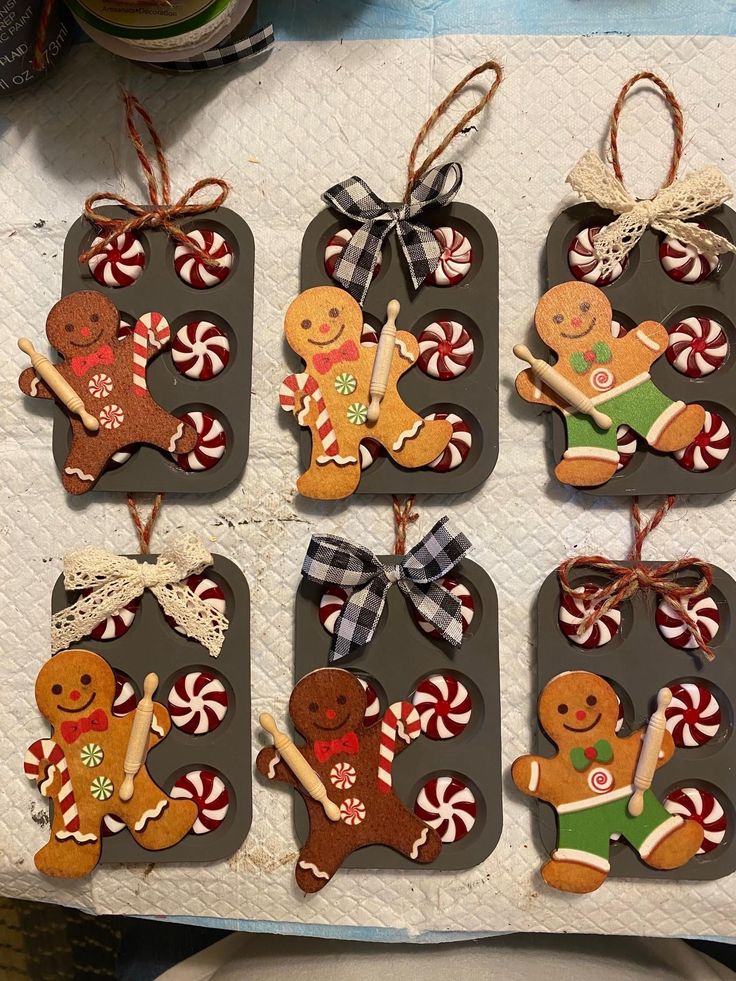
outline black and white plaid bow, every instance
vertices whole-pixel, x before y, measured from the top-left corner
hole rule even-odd
[[[431,622],[445,640],[457,647],[462,643],[462,622],[460,601],[436,581],[447,575],[460,561],[472,545],[463,534],[454,535],[445,527],[449,519],[446,515],[395,565],[383,565],[371,551],[337,536],[315,535],[311,539],[302,568],[302,575],[314,583],[341,586],[349,595],[336,621],[329,657],[330,662],[338,661],[371,640],[380,619],[388,589],[396,583],[424,620]]]
[[[462,183],[462,167],[457,163],[450,163],[430,170],[414,185],[408,203],[394,207],[379,198],[362,179],[354,176],[329,188],[323,196],[327,203],[351,219],[361,221],[360,226],[346,246],[335,267],[332,277],[362,305],[371,282],[375,265],[379,257],[383,241],[392,230],[396,231],[415,289],[436,269],[441,253],[441,249],[431,229],[416,218],[428,208],[445,205],[454,198]]]

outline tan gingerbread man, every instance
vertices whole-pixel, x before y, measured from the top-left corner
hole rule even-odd
[[[567,449],[555,472],[561,482],[576,486],[595,486],[603,483],[615,474],[619,461],[616,432],[620,425],[629,425],[657,451],[671,453],[687,447],[703,428],[706,413],[700,405],[671,400],[651,381],[650,366],[667,350],[668,334],[664,325],[648,320],[621,337],[614,337],[611,329],[612,311],[609,301],[600,289],[582,282],[567,282],[550,289],[539,301],[535,315],[535,325],[540,338],[558,355],[555,371],[592,401],[596,408],[610,417],[612,424],[608,430],[601,429],[584,412],[573,412],[563,398],[538,380],[531,368],[517,375],[516,387],[520,396],[528,402],[554,407],[564,415],[567,432]]]
[[[171,798],[153,781],[144,764],[134,778],[132,799],[122,801],[119,794],[124,777],[124,760],[135,713],[116,718],[112,713],[116,685],[113,671],[102,657],[87,650],[69,650],[58,653],[41,668],[34,689],[39,710],[52,726],[52,737],[36,740],[27,751],[24,763],[25,775],[35,780],[42,794],[53,801],[53,819],[48,843],[34,855],[37,869],[47,875],[74,879],[92,872],[100,857],[102,820],[108,814],[124,822],[134,839],[145,849],[160,850],[176,844],[189,832],[198,814],[195,802]],[[168,734],[171,724],[167,709],[154,701],[148,746],[149,750]]]
[[[647,865],[661,870],[681,867],[695,855],[704,837],[700,824],[669,813],[650,789],[644,791],[642,812],[634,817],[629,810],[635,772],[641,751],[644,728],[620,737],[615,730],[618,718],[618,700],[612,687],[600,676],[581,670],[556,675],[544,688],[539,698],[538,715],[542,728],[559,749],[555,757],[523,756],[514,762],[511,773],[515,784],[523,793],[551,803],[557,813],[557,847],[540,872],[548,885],[567,892],[586,893],[597,889],[608,877],[610,837],[617,833],[627,840]],[[665,766],[675,751],[671,734],[665,730],[656,766]]]
[[[289,376],[282,385],[280,399],[281,408],[294,413],[301,425],[311,429],[312,449],[310,468],[297,480],[297,488],[304,496],[321,499],[340,499],[353,494],[360,480],[360,442],[371,438],[382,445],[397,464],[410,469],[426,466],[441,454],[452,436],[452,425],[444,420],[427,422],[404,403],[397,389],[399,378],[416,363],[419,343],[411,333],[397,330],[386,392],[382,400],[379,419],[374,423],[368,419],[369,391],[376,349],[361,346],[363,316],[359,304],[344,290],[329,286],[309,289],[298,296],[289,307],[284,321],[287,343],[305,362],[306,372]]]
[[[76,495],[85,493],[92,488],[114,453],[135,444],[146,443],[168,452],[187,453],[196,446],[197,432],[161,407],[151,396],[146,383],[146,362],[158,351],[157,347],[131,335],[118,339],[119,312],[111,301],[95,291],[80,291],[68,295],[54,305],[47,318],[46,331],[49,342],[65,359],[54,368],[81,398],[87,412],[100,422],[97,431],[89,431],[76,414],[69,414],[72,433],[71,446],[63,468],[62,483],[68,492]],[[19,384],[24,394],[37,398],[52,399],[56,396],[31,366],[21,373]]]

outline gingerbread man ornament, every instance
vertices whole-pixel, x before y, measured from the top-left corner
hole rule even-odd
[[[552,887],[568,892],[587,893],[599,888],[609,874],[609,846],[611,835],[618,834],[628,841],[647,865],[661,870],[681,867],[696,854],[704,833],[699,823],[669,813],[649,788],[644,791],[641,807],[630,807],[645,732],[644,728],[622,737],[615,733],[619,707],[615,691],[603,678],[589,672],[576,671],[559,674],[546,685],[539,698],[538,715],[542,728],[559,749],[555,757],[523,756],[514,762],[511,775],[519,791],[550,803],[557,812],[558,837],[556,849],[541,871],[543,879]],[[675,752],[671,734],[665,729],[655,766],[665,765]]]
[[[420,863],[433,862],[443,846],[437,833],[413,814],[392,791],[391,764],[394,756],[404,750],[419,730],[418,713],[409,703],[397,703],[388,709],[381,724],[366,728],[363,723],[366,701],[365,693],[357,678],[343,669],[321,668],[303,677],[292,691],[288,710],[295,729],[304,736],[307,745],[297,748],[290,744],[283,753],[298,752],[312,770],[309,791],[274,747],[262,748],[255,762],[261,775],[290,785],[300,792],[307,806],[310,830],[297,862],[296,881],[304,892],[313,893],[323,888],[353,851],[371,844],[383,844]],[[314,797],[314,775],[327,793],[327,805]],[[329,809],[338,820],[327,817]]]
[[[452,425],[444,420],[427,422],[404,403],[397,389],[399,378],[416,363],[419,344],[413,334],[403,331],[396,332],[379,418],[374,423],[369,417],[371,379],[376,349],[361,346],[363,318],[360,306],[345,290],[329,286],[309,289],[298,296],[289,307],[284,321],[287,343],[305,361],[306,371],[285,378],[280,391],[280,406],[295,415],[300,425],[311,429],[312,449],[310,468],[297,480],[297,488],[306,498],[339,499],[353,494],[360,480],[360,442],[371,438],[382,445],[397,464],[410,469],[426,466],[441,454],[452,436]]]
[[[671,400],[651,381],[650,366],[667,350],[668,336],[665,326],[648,320],[621,337],[614,337],[611,329],[612,311],[609,301],[600,289],[582,282],[567,282],[550,289],[539,301],[535,316],[535,326],[540,337],[558,356],[553,372],[573,387],[611,422],[608,429],[601,428],[586,412],[574,410],[566,398],[550,385],[541,382],[532,368],[526,369],[517,376],[516,387],[520,396],[528,402],[554,407],[564,415],[567,432],[567,448],[554,473],[561,482],[576,486],[595,486],[603,483],[615,474],[619,461],[616,433],[618,427],[627,424],[644,438],[656,451],[671,453],[684,448],[698,435],[704,425],[705,413],[700,405]]]
[[[80,399],[86,413],[99,423],[96,430],[87,429],[79,415],[70,413],[72,440],[62,477],[63,486],[71,494],[83,494],[91,489],[115,452],[135,444],[146,443],[168,452],[187,453],[195,447],[197,438],[195,430],[163,409],[150,395],[146,382],[146,363],[168,339],[168,326],[160,315],[151,314],[137,322],[134,334],[118,339],[119,313],[112,302],[97,292],[79,291],[65,297],[55,304],[47,318],[46,331],[49,342],[65,359],[53,367]],[[21,373],[19,384],[25,395],[52,400],[59,395],[30,366]]]
[[[124,763],[135,712],[116,718],[111,712],[116,689],[113,671],[101,656],[86,650],[61,651],[45,664],[37,677],[35,692],[39,710],[52,726],[52,737],[36,740],[27,751],[24,763],[25,775],[36,782],[42,794],[53,801],[53,816],[48,843],[34,855],[36,867],[46,875],[76,879],[91,872],[97,864],[101,853],[101,827],[104,816],[113,815],[124,823],[135,840],[145,849],[160,850],[176,844],[189,832],[198,814],[195,802],[171,798],[154,781],[143,764],[134,777],[132,798],[124,801],[119,794],[125,777]],[[149,750],[167,735],[171,724],[167,709],[154,701],[148,744]]]

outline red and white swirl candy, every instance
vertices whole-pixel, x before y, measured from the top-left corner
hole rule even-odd
[[[432,231],[442,251],[435,271],[427,276],[426,284],[442,287],[454,286],[463,280],[470,270],[473,257],[471,244],[467,237],[457,230],[447,226],[442,226]]]
[[[106,398],[112,393],[113,387],[112,379],[105,373],[102,372],[93,374],[88,382],[88,390],[92,396],[99,399]]]
[[[229,793],[223,779],[215,772],[208,769],[199,769],[190,771],[176,780],[170,793],[170,797],[194,800],[198,809],[198,816],[191,830],[195,834],[205,834],[217,829],[225,819],[229,808]]]
[[[412,699],[414,705],[418,712],[422,731],[428,737],[434,739],[447,739],[455,737],[462,733],[470,721],[472,713],[472,699],[467,689],[454,675],[444,674],[435,674],[424,679],[417,687]]]
[[[124,448],[114,453],[110,458],[106,467],[107,470],[113,470],[118,468],[127,462],[131,458],[133,451],[133,447],[128,448]]]
[[[594,767],[588,774],[587,779],[588,787],[595,793],[603,794],[612,789],[614,784],[614,778],[612,773],[604,767]]]
[[[139,605],[139,598],[134,598],[125,607],[109,615],[92,629],[89,636],[96,640],[112,640],[123,636],[128,630],[134,621]],[[87,596],[93,592],[92,588],[83,590],[82,595]]]
[[[625,720],[625,712],[623,704],[617,693],[616,695],[618,707],[617,716],[617,720],[615,726],[615,731],[616,733],[620,732],[624,724]]]
[[[717,268],[719,263],[718,256],[701,253],[693,246],[682,242],[671,236],[667,236],[660,245],[659,255],[662,266],[669,276],[679,282],[691,284],[701,282],[705,279]]]
[[[637,436],[634,430],[629,426],[625,424],[617,427],[616,435],[617,437],[617,448],[619,455],[619,460],[617,464],[617,471],[621,470],[630,462],[637,450],[638,446]]]
[[[193,574],[183,581],[184,585],[201,601],[211,608],[224,616],[226,612],[226,602],[224,590],[214,581],[200,574]],[[166,614],[165,619],[176,632],[186,636],[185,630],[176,624],[175,620]]]
[[[377,722],[381,715],[381,706],[379,697],[377,691],[369,681],[361,677],[357,677],[366,694],[366,707],[364,715],[364,723],[367,728]]]
[[[698,822],[703,829],[703,840],[696,854],[700,855],[709,853],[719,846],[725,838],[728,826],[726,815],[722,806],[714,794],[706,790],[693,787],[681,787],[672,791],[663,802],[668,813]]]
[[[729,453],[732,443],[732,437],[729,429],[722,417],[715,412],[706,411],[703,429],[693,441],[685,448],[672,454],[676,461],[685,469],[695,472],[709,472],[718,467]]]
[[[461,840],[473,829],[477,816],[477,802],[470,788],[456,776],[439,776],[431,779],[422,787],[415,802],[414,811],[418,817],[437,832],[443,843],[451,843]]]
[[[627,265],[627,258],[615,262],[609,272],[605,273],[601,271],[602,265],[594,251],[594,242],[601,229],[600,225],[583,229],[578,233],[571,243],[568,250],[568,265],[575,278],[584,282],[600,287],[608,286],[620,277]]]
[[[118,235],[99,253],[89,259],[88,266],[95,280],[101,285],[114,288],[131,286],[141,275],[145,264],[145,250],[139,238],[133,232],[127,231]],[[92,243],[93,249],[103,242],[103,237],[99,236]]]
[[[718,702],[711,690],[705,686],[690,682],[671,684],[669,688],[672,693],[672,700],[665,711],[666,725],[672,736],[676,746],[690,748],[704,745],[716,735],[721,725],[721,710]]]
[[[357,798],[347,798],[340,804],[340,819],[346,824],[350,826],[356,826],[362,823],[366,817],[366,808],[363,802]]]
[[[446,589],[459,600],[461,605],[462,631],[464,636],[474,616],[474,600],[467,586],[448,577],[438,580],[438,585]],[[424,619],[415,610],[415,620],[420,629],[430,637],[434,639],[441,639],[441,635],[434,624]]]
[[[428,376],[441,380],[451,380],[463,374],[472,362],[474,354],[474,343],[468,331],[459,322],[448,320],[432,322],[422,332],[419,338],[419,352],[418,365]]]
[[[670,364],[681,373],[691,378],[700,378],[708,375],[722,366],[728,355],[729,347],[726,335],[721,325],[715,320],[703,317],[691,316],[677,323],[670,331],[666,356]]]
[[[228,698],[226,690],[221,681],[207,671],[194,671],[179,677],[170,690],[168,698],[168,707],[172,722],[180,729],[188,734],[199,735],[213,732],[221,723],[228,709]]]
[[[115,815],[104,815],[102,823],[102,833],[103,837],[110,837],[116,835],[126,827],[126,824]]]
[[[119,323],[116,336],[118,340],[121,340],[128,336],[132,335],[134,331],[134,327],[135,319],[126,314],[120,314]]]
[[[371,438],[367,438],[360,443],[359,454],[361,469],[365,470],[373,464],[378,457],[384,455],[383,448],[379,442]]]
[[[338,789],[343,790],[350,789],[354,784],[357,778],[356,770],[350,763],[344,762],[339,762],[332,767],[329,775],[331,783]]]
[[[178,417],[193,427],[197,434],[197,443],[193,450],[185,454],[173,454],[180,468],[188,472],[199,472],[208,470],[215,466],[223,456],[226,450],[227,440],[226,433],[220,421],[210,414],[199,410],[193,410]]]
[[[112,714],[117,717],[121,717],[127,715],[136,709],[138,702],[138,696],[132,683],[128,677],[121,672],[115,672],[115,694],[112,709]]]
[[[118,404],[108,404],[101,409],[98,416],[100,426],[105,429],[110,430],[116,430],[123,424],[125,417],[123,409]]]
[[[614,314],[614,318],[611,322],[611,333],[614,338],[620,338],[628,334],[631,328],[617,319],[614,319],[620,315]]]
[[[337,620],[347,600],[348,593],[339,586],[328,586],[320,599],[319,614],[320,622],[325,630],[333,636]]]
[[[324,265],[326,273],[330,278],[334,277],[335,268],[347,245],[352,238],[354,233],[348,228],[343,228],[334,233],[328,241],[324,253]],[[379,258],[374,265],[372,276],[375,278],[380,271],[381,263]]]
[[[668,600],[664,599],[659,602],[655,617],[656,624],[663,638],[672,646],[679,649],[693,649],[697,647],[697,641],[690,628],[670,604]],[[699,598],[687,598],[683,601],[686,610],[698,627],[705,642],[709,645],[720,627],[720,612],[712,596],[706,595]]]
[[[452,424],[452,435],[448,445],[440,456],[428,464],[428,468],[434,471],[443,473],[456,469],[466,460],[472,446],[472,435],[468,425],[457,413],[435,412],[429,414],[424,418],[428,421],[446,420]]]
[[[361,337],[361,346],[369,348],[377,346],[378,342],[378,333],[374,327],[367,323],[364,323],[362,328]]]
[[[581,585],[574,590],[575,595],[562,594],[559,612],[559,624],[564,635],[572,642],[584,648],[589,649],[604,646],[617,634],[621,623],[621,612],[618,608],[611,609],[583,632],[578,634],[578,629],[588,614],[596,607],[586,596],[596,591],[593,585]]]
[[[233,265],[233,251],[229,243],[220,233],[207,229],[187,232],[188,238],[212,259],[217,260],[217,265],[208,266],[197,256],[188,245],[180,244],[175,248],[174,261],[176,272],[185,283],[197,289],[207,289],[217,285],[226,279]]]
[[[184,325],[177,331],[172,346],[172,356],[175,367],[183,376],[197,380],[209,380],[219,375],[228,364],[230,356],[230,345],[226,334],[217,326],[206,320],[197,320]]]

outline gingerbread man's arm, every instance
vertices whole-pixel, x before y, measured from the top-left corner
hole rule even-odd
[[[517,374],[515,384],[517,392],[522,399],[533,404],[543,405],[556,408],[562,411],[567,407],[562,399],[548,387],[540,383],[530,367]]]
[[[167,736],[171,728],[171,720],[167,708],[158,702],[153,702],[153,714],[151,722],[151,727],[149,739],[149,748],[156,745]],[[133,716],[134,712],[129,714]]]
[[[669,762],[675,751],[675,746],[673,738],[669,730],[665,730],[663,734],[660,750],[656,765],[657,769]],[[630,741],[634,751],[637,761],[640,750],[641,744],[644,737],[646,730],[645,726],[625,738]]]
[[[273,746],[269,746],[260,750],[256,759],[256,766],[259,772],[268,779],[278,781],[301,790],[301,787],[291,771],[283,761]]]
[[[55,396],[42,379],[40,379],[32,367],[27,367],[21,374],[19,378],[19,387],[24,394],[31,397],[47,399],[52,400]]]
[[[513,763],[511,774],[516,787],[524,794],[543,800],[550,800],[552,788],[556,785],[554,777],[550,772],[554,767],[554,760],[534,755],[527,755],[519,758]]]
[[[415,336],[409,332],[403,331],[397,331],[395,338],[395,354],[400,365],[402,373],[411,365],[417,362],[419,354],[419,345]]]
[[[615,342],[621,352],[639,362],[643,371],[648,369],[665,351],[668,345],[668,334],[666,328],[661,324],[655,321],[646,321]]]

